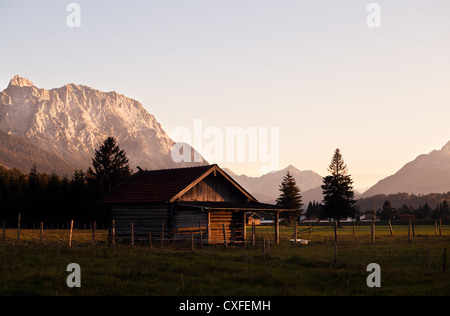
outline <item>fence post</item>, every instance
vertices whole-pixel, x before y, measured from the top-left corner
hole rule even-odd
[[[94,222],[96,221],[92,222],[92,247],[95,247],[95,234],[96,226],[96,222]]]
[[[203,249],[203,243],[202,232],[201,219],[199,222],[199,229],[200,245],[200,249]]]
[[[337,263],[338,257],[338,243],[336,240],[334,243],[334,262]]]
[[[410,219],[409,224],[408,237],[408,241],[411,242],[412,240],[412,235],[411,237],[412,231],[412,222]]]
[[[163,219],[161,229],[161,249],[165,248],[164,247],[164,234],[165,226],[165,222]]]
[[[6,223],[4,219],[3,221],[3,237],[2,239],[4,243],[6,240]]]
[[[294,243],[297,244],[298,240],[298,228],[297,224],[298,226],[296,219],[294,222]]]
[[[149,233],[149,243],[150,251],[154,250],[153,249],[152,244],[152,235],[150,231]]]
[[[256,237],[255,239],[256,235],[256,226],[255,222],[252,222],[252,244],[253,248],[255,247]]]
[[[280,223],[279,225],[280,213],[278,212],[276,212],[275,219],[275,242],[278,246],[280,243]]]
[[[44,223],[42,222],[40,222],[40,239],[41,243],[43,241],[43,237]]]
[[[266,238],[264,238],[263,247],[263,256],[265,260],[266,257]]]
[[[115,245],[116,238],[115,225],[115,220],[112,220],[111,236],[111,241],[113,248]]]
[[[442,237],[442,219],[440,219],[439,222],[439,233],[441,239]]]
[[[223,226],[223,231],[224,245],[227,249],[228,247],[228,246],[226,234],[226,228],[224,223]]]
[[[134,236],[134,222],[131,222],[131,233],[130,244],[131,248],[133,248],[135,243]]]
[[[21,222],[21,214],[19,214],[18,217],[18,240],[20,243],[20,238]]]
[[[335,228],[334,226],[335,230],[335,243],[338,243],[338,222],[336,219],[335,224]]]
[[[389,220],[389,225],[391,236],[394,237],[394,233],[392,225],[391,220]]]
[[[74,222],[72,219],[70,226],[70,230],[69,243],[69,247],[73,246],[72,245],[73,230],[73,226]]]
[[[376,244],[375,243],[375,220],[373,220],[372,223],[372,230],[371,228],[372,236],[372,245]]]
[[[242,235],[243,245],[245,249],[247,238],[247,217],[246,212],[243,212],[242,226]]]
[[[194,245],[194,235],[192,231],[191,234],[191,253],[193,254],[195,252]]]

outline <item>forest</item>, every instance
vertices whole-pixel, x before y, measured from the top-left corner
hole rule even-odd
[[[66,223],[72,220],[79,222],[105,221],[105,214],[98,200],[116,186],[127,179],[132,175],[125,152],[119,148],[114,138],[110,137],[95,151],[95,155],[92,160],[92,166],[85,171],[76,169],[71,177],[67,176],[62,177],[55,173],[40,172],[34,164],[29,173],[24,173],[17,169],[10,169],[0,166],[0,219],[9,222],[16,221],[19,213],[23,222],[39,222]]]
[[[38,222],[42,221],[53,222],[66,222],[71,220],[82,221],[92,221],[94,218],[95,202],[99,197],[99,191],[94,182],[89,180],[87,174],[82,171],[76,170],[71,178],[67,177],[61,177],[55,174],[40,173],[34,165],[28,174],[26,174],[16,169],[10,170],[0,165],[0,219],[10,222],[16,220],[18,214],[22,214],[22,219],[27,222]]]

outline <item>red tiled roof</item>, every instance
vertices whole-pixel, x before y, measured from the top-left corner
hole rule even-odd
[[[109,204],[143,203],[168,202],[179,193],[203,175],[216,166],[215,164],[206,166],[178,169],[159,170],[149,171],[141,171],[134,175],[129,179],[114,189],[104,198],[99,202]]]

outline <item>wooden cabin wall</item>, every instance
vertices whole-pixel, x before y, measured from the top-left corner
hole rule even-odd
[[[218,211],[202,212],[200,208],[184,207],[180,207],[171,209],[169,205],[160,205],[158,206],[134,207],[115,207],[110,211],[111,219],[115,220],[116,237],[119,242],[129,242],[131,238],[131,223],[134,222],[134,231],[135,241],[148,241],[150,231],[152,234],[152,239],[156,241],[160,239],[161,235],[162,222],[165,221],[164,230],[164,238],[167,240],[181,241],[189,239],[192,232],[197,243],[200,239],[200,224],[202,231],[202,239],[204,243],[217,244],[224,244],[223,231],[223,226],[225,223],[225,228],[227,241],[233,243],[243,241],[243,212],[235,211]]]
[[[214,211],[209,213],[210,233],[210,244],[224,244],[223,231],[223,226],[225,223],[226,236],[228,242],[239,242],[243,241],[243,213],[236,211]]]
[[[246,196],[220,174],[215,175],[212,173],[186,193],[178,199],[179,201],[220,202],[248,202],[248,197]]]
[[[192,232],[196,241],[199,242],[200,238],[200,226],[202,231],[202,238],[205,244],[207,243],[208,233],[208,215],[206,212],[202,212],[201,209],[196,208],[182,207],[177,207],[173,214],[173,227],[172,225],[173,232],[173,236],[174,240],[185,240],[190,238]]]
[[[165,222],[164,229],[164,238],[171,238],[171,211],[168,205],[154,205],[156,206],[134,207],[136,206],[128,207],[114,207],[111,211],[110,215],[112,220],[115,220],[116,238],[120,241],[128,242],[131,238],[131,223],[134,222],[134,235],[136,241],[148,241],[150,231],[152,234],[152,238],[156,240],[161,238],[162,224],[163,220]]]

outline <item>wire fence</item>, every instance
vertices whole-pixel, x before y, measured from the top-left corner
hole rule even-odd
[[[304,222],[294,226],[279,225],[278,229],[272,224],[246,227],[246,239],[237,241],[225,235],[222,241],[215,239],[215,244],[236,247],[260,247],[269,248],[274,245],[278,247],[319,243],[364,242],[371,243],[397,241],[401,240],[411,242],[415,239],[434,237],[442,239],[450,237],[450,220],[421,220],[414,221],[343,222],[339,225],[335,222]],[[110,224],[91,222],[47,223],[43,222],[37,223],[21,222],[20,217],[17,223],[8,223],[3,220],[0,242],[13,244],[20,243],[24,244],[31,243],[69,245],[69,247],[76,246],[95,246],[102,245],[113,246],[117,244],[123,244],[133,246],[146,245],[152,248],[161,248],[173,246],[191,249],[191,251],[208,245],[208,241],[204,237],[204,231],[192,232],[190,236],[182,239],[153,233],[149,233],[146,238],[135,238],[132,227],[126,237],[115,235]]]

